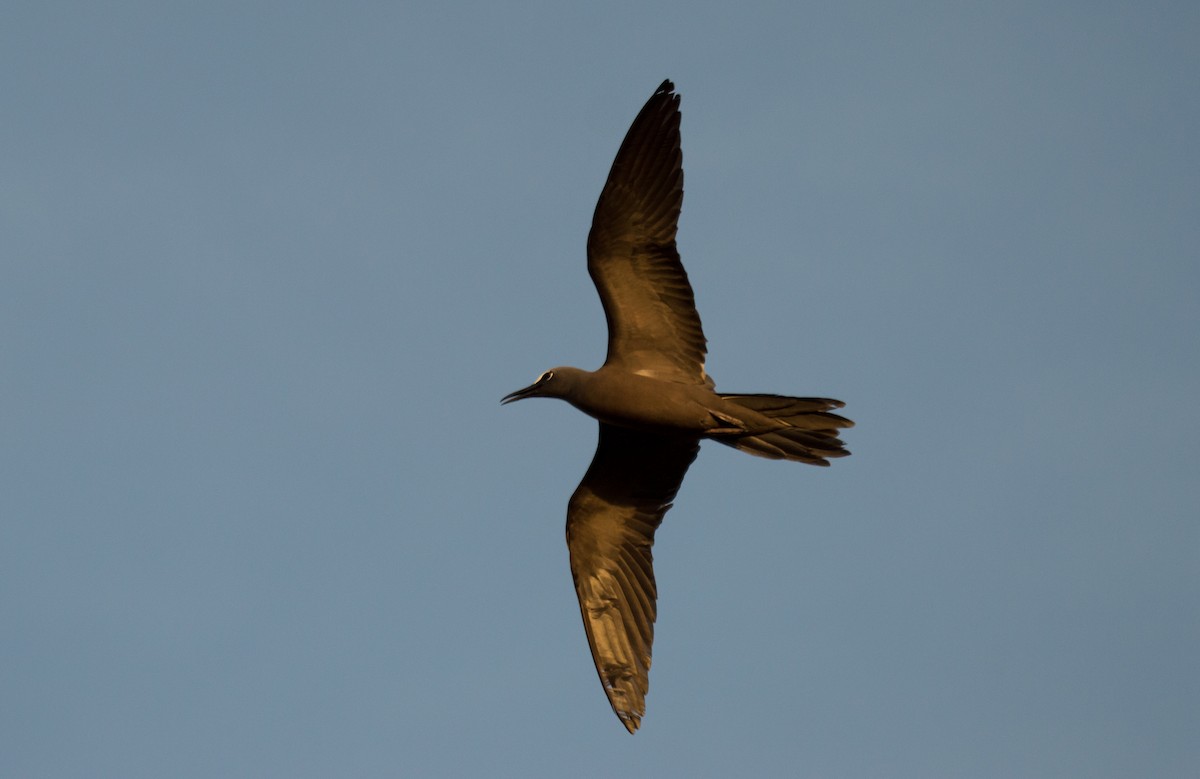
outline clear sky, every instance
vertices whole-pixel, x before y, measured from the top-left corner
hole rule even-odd
[[[0,18],[0,775],[7,777],[392,777],[396,776],[1197,777],[1200,767],[1200,12],[1196,3],[92,3],[7,2]],[[555,364],[594,368],[604,359],[604,318],[585,268],[584,237],[611,159],[640,105],[667,76],[682,94],[685,195],[679,242],[710,342],[709,369],[721,389],[843,398],[853,456],[823,470],[704,446],[658,536],[659,622],[646,720],[632,739],[610,711],[592,667],[566,564],[564,509],[595,448],[595,423],[559,401],[497,402]]]

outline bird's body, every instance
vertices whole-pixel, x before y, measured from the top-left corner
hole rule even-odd
[[[616,426],[672,434],[699,436],[722,429],[731,430],[731,421],[726,410],[731,405],[706,386],[671,382],[629,373],[604,366],[593,372],[563,366],[552,370],[554,391],[564,393],[560,396],[573,406],[596,419]]]
[[[853,423],[831,412],[844,404],[837,400],[756,394],[720,394],[705,371],[706,344],[690,285],[674,244],[683,193],[678,102],[671,81],[665,81],[640,111],[621,146],[599,200],[588,239],[588,267],[604,307],[609,330],[608,356],[596,372],[563,366],[543,373],[535,383],[502,399],[505,403],[529,397],[557,397],[600,421],[599,443],[593,461],[568,504],[567,537],[572,572],[588,639],[599,677],[613,708],[631,734],[637,730],[644,712],[657,600],[651,553],[654,535],[704,437],[759,456],[828,466],[828,459],[848,455],[837,433]]]

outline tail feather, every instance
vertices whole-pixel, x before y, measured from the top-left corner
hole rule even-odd
[[[754,455],[775,459],[783,459],[823,466],[829,465],[828,459],[850,455],[838,437],[839,429],[852,427],[854,422],[829,411],[845,406],[841,401],[824,398],[800,398],[763,394],[722,395],[723,399],[730,401],[757,414],[780,423],[785,426],[762,434],[746,435],[729,434],[713,436],[714,440]]]

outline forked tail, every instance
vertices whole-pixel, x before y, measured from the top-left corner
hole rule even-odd
[[[841,401],[823,398],[801,398],[762,394],[722,395],[721,397],[753,412],[781,424],[779,428],[762,434],[748,435],[724,434],[710,436],[714,440],[757,456],[803,462],[823,466],[829,466],[828,458],[844,457],[850,454],[838,437],[840,429],[852,427],[854,422],[829,411],[845,406]]]

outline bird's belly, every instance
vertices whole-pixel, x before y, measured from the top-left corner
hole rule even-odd
[[[638,429],[702,433],[714,427],[711,414],[697,404],[694,409],[672,409],[668,414],[657,410],[626,408],[588,413],[600,421],[623,427]]]

